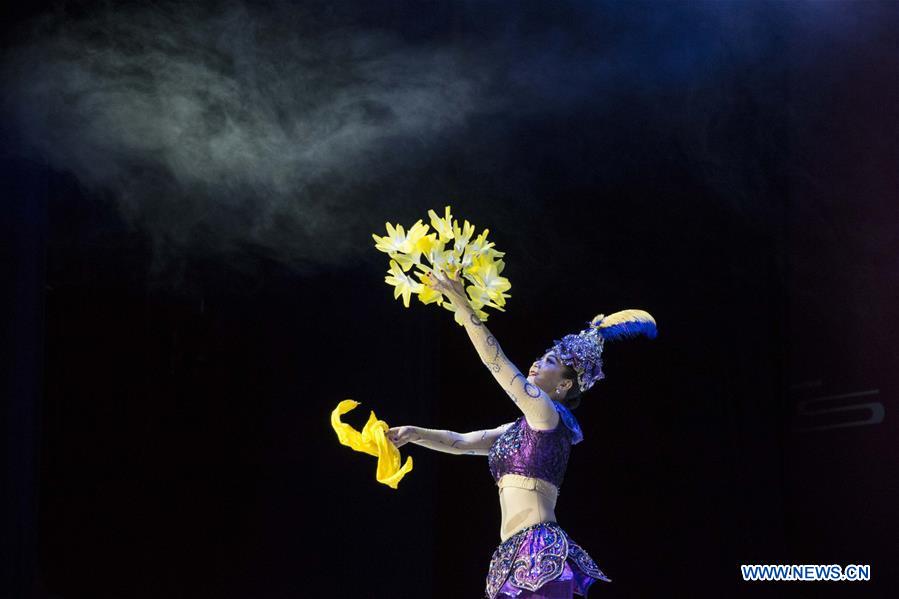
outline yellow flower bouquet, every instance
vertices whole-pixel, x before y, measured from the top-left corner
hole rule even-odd
[[[471,284],[465,287],[470,303],[480,319],[485,322],[489,315],[482,309],[488,307],[503,311],[511,284],[507,278],[500,276],[506,264],[500,258],[506,254],[496,250],[493,243],[487,241],[488,228],[474,238],[475,227],[465,219],[462,227],[452,217],[450,206],[446,206],[444,216],[440,216],[433,210],[429,210],[430,226],[420,219],[407,230],[401,225],[386,224],[387,236],[372,235],[377,249],[388,254],[390,267],[385,282],[394,286],[394,299],[402,297],[405,308],[409,307],[411,294],[415,293],[423,304],[436,303],[453,312],[455,308],[450,301],[445,301],[442,293],[427,286],[423,282],[427,274],[439,269],[456,279],[459,275]],[[407,271],[416,266],[417,282]],[[464,323],[457,312],[454,318],[459,325]],[[435,231],[429,233],[431,226]]]

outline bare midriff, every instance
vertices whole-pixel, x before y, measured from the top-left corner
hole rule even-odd
[[[554,510],[557,500],[558,490],[553,484],[541,479],[514,474],[505,474],[498,482],[501,511],[501,540],[505,541],[519,530],[544,521],[556,521]]]

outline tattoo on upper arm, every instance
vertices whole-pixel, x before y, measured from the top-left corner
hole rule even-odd
[[[510,387],[512,386],[517,378],[520,377],[524,380],[524,390],[526,394],[530,397],[535,398],[539,398],[541,394],[541,390],[535,385],[529,382],[526,378],[522,373],[519,372],[515,374],[510,382]],[[509,390],[510,395],[513,393]]]
[[[488,335],[485,342],[489,346],[494,348],[494,354],[491,360],[485,360],[484,363],[493,373],[498,373],[502,370],[502,366],[499,362],[500,347],[494,336]]]

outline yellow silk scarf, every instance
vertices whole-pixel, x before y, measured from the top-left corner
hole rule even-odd
[[[346,423],[341,422],[340,417],[361,403],[348,399],[340,402],[332,412],[330,418],[332,427],[337,434],[339,442],[357,451],[363,452],[378,458],[376,477],[377,481],[396,489],[398,483],[406,473],[412,471],[413,463],[411,456],[407,456],[407,461],[400,469],[401,457],[399,451],[386,437],[386,432],[389,428],[386,422],[377,419],[373,410],[361,433]]]

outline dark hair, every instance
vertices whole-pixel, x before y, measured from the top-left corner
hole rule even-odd
[[[562,377],[573,381],[573,385],[568,390],[561,403],[566,406],[570,410],[574,410],[581,404],[581,394],[578,383],[576,370],[567,365],[563,365]]]

